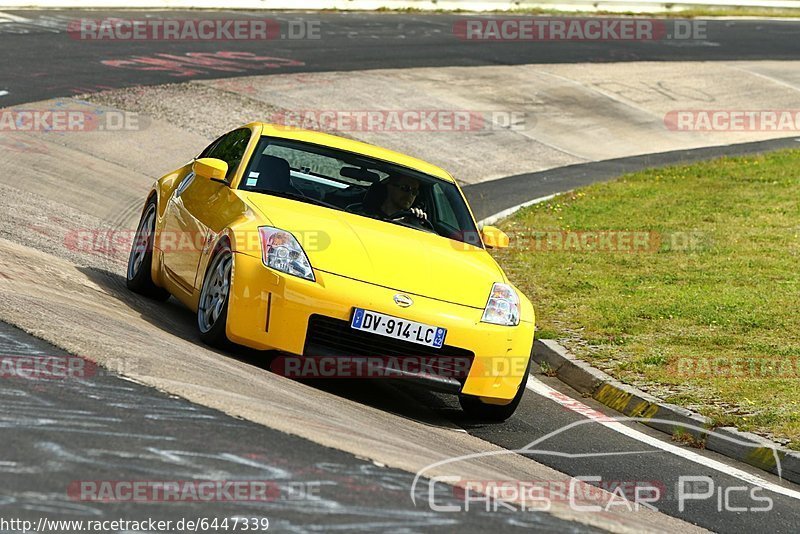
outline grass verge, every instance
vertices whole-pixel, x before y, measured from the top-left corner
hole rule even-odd
[[[573,353],[610,374],[666,400],[703,413],[719,424],[759,433],[800,450],[800,202],[800,149],[759,156],[721,159],[694,165],[645,171],[586,188],[522,210],[500,225],[511,237],[512,247],[494,253],[514,283],[531,298],[537,311],[537,328],[562,341]]]

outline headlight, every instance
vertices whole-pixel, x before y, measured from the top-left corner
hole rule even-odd
[[[286,231],[267,226],[258,228],[260,236],[263,262],[266,266],[285,273],[313,281],[315,280],[311,265],[302,247],[293,235]]]
[[[511,326],[515,326],[519,324],[519,315],[520,302],[517,294],[512,287],[507,284],[501,283],[494,283],[486,306],[481,321],[493,324]]]

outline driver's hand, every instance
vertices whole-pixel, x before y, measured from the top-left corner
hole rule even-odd
[[[417,218],[422,219],[427,221],[428,220],[427,215],[421,208],[411,208],[409,211],[414,214]]]

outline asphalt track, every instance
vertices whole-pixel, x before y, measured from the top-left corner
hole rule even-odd
[[[237,478],[258,477],[282,468],[286,481],[323,482],[334,490],[324,494],[342,514],[292,509],[285,501],[254,511],[289,529],[303,530],[330,527],[332,520],[350,530],[430,530],[471,527],[482,530],[538,521],[539,516],[480,514],[444,518],[412,508],[407,494],[411,476],[383,468],[376,473],[368,462],[177,400],[108,375],[79,383],[3,381],[0,394],[13,413],[3,416],[0,511],[24,509],[30,516],[61,513],[85,514],[109,518],[131,512],[123,506],[65,503],[63,485],[81,478],[194,478],[210,471]],[[506,43],[477,46],[454,39],[450,30],[458,17],[443,15],[304,15],[324,23],[324,41],[282,41],[267,45],[244,42],[208,43],[155,42],[117,43],[69,41],[62,33],[68,21],[78,17],[139,16],[121,13],[84,13],[11,12],[30,21],[0,24],[0,44],[3,48],[1,104],[10,105],[101,88],[186,80],[171,70],[137,70],[109,67],[100,61],[226,50],[281,57],[304,63],[293,67],[222,72],[211,69],[190,76],[197,79],[270,72],[293,72],[418,66],[517,64],[540,62],[760,59],[796,59],[800,50],[800,26],[794,22],[710,21],[708,33],[715,46],[679,47],[664,43]],[[800,519],[796,499],[770,491],[754,494],[771,498],[771,511],[747,511],[764,503],[753,498],[752,483],[668,453],[597,424],[560,430],[585,418],[528,390],[516,415],[503,425],[482,425],[464,419],[452,398],[404,384],[335,382],[315,385],[328,393],[420,420],[447,420],[474,435],[513,451],[556,431],[531,458],[572,476],[598,476],[610,483],[653,483],[667,491],[655,505],[662,511],[708,529],[723,532],[795,532]],[[793,145],[793,139],[739,147],[648,156],[577,166],[473,186],[468,192],[480,218],[535,197],[567,189],[652,164],[660,165],[739,150],[743,152]],[[708,476],[714,483],[714,497],[679,508],[675,487],[680,476]],[[55,350],[4,324],[0,332],[6,354],[53,354]],[[177,515],[199,515],[200,507],[188,505],[180,510],[148,505],[148,511]],[[540,380],[600,412],[605,410],[549,379]],[[240,509],[202,506],[209,516],[242,515]],[[738,463],[735,467],[784,488],[793,487]],[[530,525],[562,531],[570,526],[554,522]],[[700,457],[735,464],[707,451],[695,451]],[[728,490],[732,500],[725,507],[717,497]],[[634,424],[637,431],[661,439],[655,432]],[[176,319],[191,324],[193,316],[187,311]],[[277,20],[296,19],[301,15],[277,15]],[[183,450],[169,457],[157,452]],[[254,464],[231,459],[255,458]],[[42,463],[41,457],[53,458],[53,464]],[[354,491],[353,486],[371,488],[367,491]]]
[[[791,60],[800,57],[800,24],[790,21],[707,20],[706,39],[694,41],[601,41],[505,42],[463,41],[453,35],[454,24],[466,18],[458,15],[436,15],[345,13],[273,14],[219,11],[215,12],[35,11],[7,11],[7,16],[22,20],[0,20],[0,48],[3,52],[0,89],[7,91],[0,105],[12,105],[107,88],[256,74],[360,70],[384,68],[503,65],[546,63],[653,61]],[[99,19],[114,17],[125,19],[157,18],[226,18],[247,16],[273,19],[281,23],[282,33],[288,36],[289,21],[305,21],[319,25],[321,39],[278,39],[271,41],[138,41],[82,40],[65,35],[69,23],[82,18]],[[217,53],[232,51],[285,59],[300,63],[292,66],[254,61],[240,61],[232,72],[195,63],[191,73],[175,65],[189,53]],[[125,62],[112,68],[103,62]],[[149,63],[130,61],[137,58],[149,58]]]
[[[414,476],[407,472],[378,466],[363,459],[196,405],[95,369],[80,380],[52,378],[34,380],[18,377],[0,382],[2,443],[0,516],[36,522],[43,517],[74,521],[116,518],[165,521],[235,518],[269,520],[269,529],[285,532],[333,530],[376,532],[454,530],[485,533],[500,522],[508,529],[534,528],[547,532],[591,532],[595,529],[575,526],[545,513],[492,513],[477,507],[459,514],[436,512],[424,506],[415,507],[408,495]],[[253,501],[221,501],[105,502],[96,500],[94,490],[80,495],[81,481],[199,481],[210,480],[263,482],[265,499],[254,495]],[[6,357],[70,358],[68,354],[0,322],[0,352]],[[435,498],[441,506],[458,504],[457,495],[438,483]],[[419,489],[428,489],[424,480]]]
[[[463,188],[476,218],[481,220],[539,198],[567,191],[601,181],[612,179],[622,174],[634,172],[645,169],[684,164],[726,156],[741,156],[783,149],[800,148],[800,137],[793,136],[778,139],[686,150],[681,150],[635,156],[571,165],[550,170],[522,174],[496,180],[469,185]]]

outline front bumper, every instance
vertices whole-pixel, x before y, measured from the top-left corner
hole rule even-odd
[[[403,309],[392,302],[397,291],[321,271],[315,271],[316,282],[282,274],[264,267],[261,258],[235,252],[227,327],[227,335],[232,342],[262,350],[277,350],[296,355],[304,355],[309,319],[313,314],[349,322],[354,306],[448,329],[444,345],[473,353],[472,364],[460,393],[481,397],[487,402],[501,404],[512,399],[521,385],[533,343],[534,326],[533,322],[521,322],[516,328],[480,323],[483,310],[416,296],[412,307]]]

